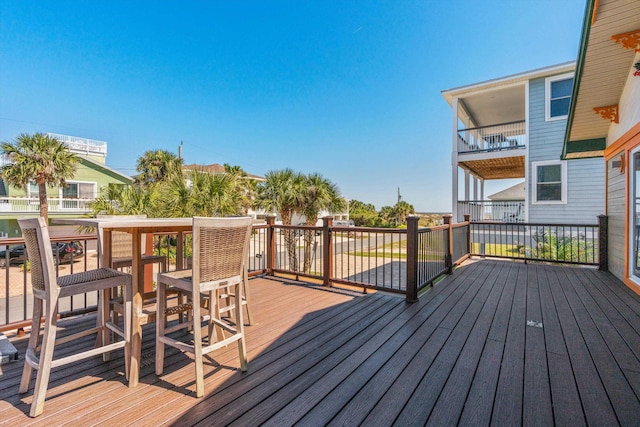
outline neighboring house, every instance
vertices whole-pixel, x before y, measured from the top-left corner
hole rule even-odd
[[[471,214],[473,221],[486,220],[549,223],[597,223],[596,217],[604,212],[604,197],[593,196],[603,194],[604,165],[602,159],[583,159],[573,162],[560,160],[573,82],[575,63],[571,62],[443,91],[442,95],[452,108],[453,216],[461,222],[465,214]],[[524,177],[525,183],[524,200],[511,200],[509,212],[505,212],[504,201],[485,200],[484,185],[487,180],[504,180]],[[463,183],[458,182],[462,171]]]
[[[74,178],[67,181],[67,187],[48,188],[49,216],[53,218],[62,216],[71,215],[75,216],[89,212],[88,203],[95,199],[102,188],[112,185],[123,185],[132,183],[132,178],[106,166],[107,142],[50,133],[50,135],[65,143],[71,151],[77,154],[80,160]],[[39,215],[39,208],[38,188],[35,183],[30,184],[27,189],[12,187],[0,180],[0,235],[16,235],[15,219],[30,214]],[[2,158],[0,163],[5,164],[8,159]]]
[[[604,156],[606,163],[606,176],[603,180],[603,191],[608,219],[608,269],[640,295],[640,25],[640,0],[588,0],[576,69],[576,83],[573,90],[563,150],[563,157],[570,167],[575,163],[583,162],[583,157]],[[593,193],[594,202],[599,202],[600,195]]]
[[[526,188],[526,183],[522,182],[501,191],[488,196],[490,203],[484,207],[486,211],[483,219],[494,220],[500,220],[504,222],[524,222],[524,207]]]

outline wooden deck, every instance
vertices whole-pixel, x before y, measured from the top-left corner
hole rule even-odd
[[[21,362],[0,367],[0,425],[193,425],[323,425],[489,425],[638,425],[640,418],[640,298],[607,273],[593,270],[484,260],[468,263],[423,296],[418,303],[408,304],[401,298],[380,293],[364,295],[333,292],[276,280],[256,279],[250,283],[258,325],[246,328],[250,362],[247,374],[237,371],[237,349],[233,346],[214,354],[205,368],[207,394],[202,400],[194,397],[193,365],[179,352],[168,352],[164,375],[159,378],[154,374],[153,325],[145,327],[141,384],[131,390],[125,385],[121,353],[105,364],[98,357],[53,372],[43,416],[33,420],[27,416],[31,395],[17,395]],[[13,344],[24,354],[25,338],[12,338]],[[80,321],[66,321],[71,331]]]

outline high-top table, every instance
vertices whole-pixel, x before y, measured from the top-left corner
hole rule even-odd
[[[130,338],[131,356],[129,367],[129,386],[132,387],[138,384],[141,355],[142,331],[144,281],[144,269],[141,263],[142,251],[142,235],[150,233],[177,233],[192,232],[192,218],[138,218],[126,217],[120,218],[116,217],[105,218],[81,218],[55,219],[54,223],[94,227],[103,232],[102,251],[102,266],[111,266],[111,233],[115,231],[126,232],[132,234],[132,290],[133,294],[132,307],[132,329]],[[178,238],[177,254],[182,254],[182,239]],[[179,270],[182,258],[176,256]]]

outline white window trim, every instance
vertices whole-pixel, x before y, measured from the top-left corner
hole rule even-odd
[[[70,181],[67,181],[67,185],[72,184],[92,184],[93,186],[93,194],[91,198],[91,199],[95,199],[97,196],[97,182],[89,181],[81,181],[74,180]],[[63,200],[63,187],[59,187],[59,198]]]
[[[567,204],[567,161],[561,161],[551,160],[549,161],[540,161],[531,163],[532,175],[532,204],[536,205],[561,204]],[[547,201],[549,200],[538,201],[537,196],[537,166],[549,166],[551,165],[561,165],[561,200],[557,201]]]
[[[628,242],[627,252],[628,251],[627,276],[635,285],[640,286],[640,278],[636,274],[633,261],[635,254],[634,247],[635,243],[633,230],[635,224],[636,208],[635,204],[636,200],[635,196],[638,183],[635,179],[634,162],[634,156],[640,151],[640,147],[634,147],[627,157],[626,162],[625,169],[630,176],[629,177],[627,192],[628,206],[628,215],[626,220],[628,223],[628,234],[627,238]]]
[[[551,83],[562,80],[565,80],[570,78],[574,78],[574,73],[566,73],[564,74],[545,78],[545,121],[549,121],[562,120],[567,118],[567,115],[551,117],[551,110],[550,106],[551,96]]]

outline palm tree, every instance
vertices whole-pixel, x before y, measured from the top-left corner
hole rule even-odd
[[[0,173],[2,177],[9,184],[16,187],[26,188],[32,180],[38,185],[38,190],[40,206],[40,216],[48,222],[48,211],[47,186],[66,186],[66,180],[74,178],[79,160],[77,156],[71,152],[65,144],[50,136],[42,133],[36,133],[32,135],[26,134],[20,134],[13,143],[5,142],[1,144],[0,148],[10,163],[3,167]]]
[[[159,149],[147,151],[138,159],[136,169],[139,173],[135,180],[135,184],[144,186],[156,183],[169,181],[176,176],[182,178],[183,174],[182,170],[183,160],[174,154],[168,151]]]
[[[243,186],[242,177],[226,173],[210,173],[200,170],[191,171],[189,186],[183,178],[175,177],[168,183],[161,186],[162,199],[165,207],[163,216],[173,217],[243,215],[251,205]]]
[[[332,182],[316,172],[305,177],[303,187],[303,196],[301,206],[302,212],[306,219],[305,225],[312,226],[316,224],[318,215],[321,211],[338,212],[342,211],[347,208],[345,199],[341,197],[338,187]],[[311,243],[315,242],[313,230],[307,230],[305,233],[305,240],[303,270],[306,274],[310,272],[311,262]]]
[[[399,201],[393,208],[396,220],[396,225],[401,225],[406,223],[406,217],[411,214],[415,213],[414,207],[410,204],[405,201]]]
[[[268,212],[280,214],[283,225],[291,225],[292,217],[295,212],[299,212],[304,195],[303,190],[304,177],[300,174],[288,168],[276,171],[269,171],[265,176],[265,180],[257,185],[254,207],[261,208]],[[285,242],[287,249],[289,260],[290,268],[294,270],[298,269],[295,234],[292,230],[284,230]]]
[[[166,204],[161,199],[161,195],[157,186],[145,187],[116,185],[118,186],[110,186],[103,190],[99,196],[89,204],[91,210],[94,217],[100,214],[113,215],[145,215],[149,217],[156,217],[161,216],[159,210]]]
[[[380,211],[379,213],[380,217],[384,223],[384,226],[388,227],[394,225],[395,225],[396,217],[394,210],[394,208],[390,206],[383,206]]]

